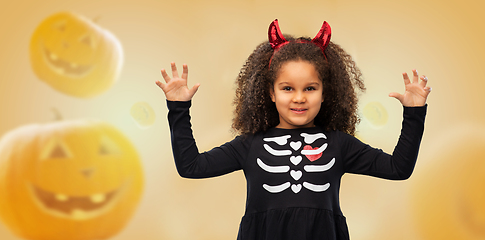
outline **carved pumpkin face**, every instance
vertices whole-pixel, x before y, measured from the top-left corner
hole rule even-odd
[[[123,54],[120,42],[109,32],[101,28],[91,21],[83,17],[72,13],[62,12],[51,16],[44,20],[37,28],[32,37],[30,45],[30,54],[31,64],[35,73],[40,79],[48,84],[55,89],[66,94],[78,97],[90,97],[101,93],[108,89],[116,80],[120,71],[123,59]]]
[[[132,144],[117,129],[106,123],[86,121],[66,121],[43,125],[34,125],[26,126],[10,132],[0,140],[0,216],[9,228],[20,236],[33,240],[42,239],[61,240],[65,239],[80,240],[104,239],[116,233],[124,227],[136,208],[142,191],[143,179],[139,158]]]

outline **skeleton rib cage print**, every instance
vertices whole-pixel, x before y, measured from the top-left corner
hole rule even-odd
[[[280,193],[290,188],[296,194],[302,190],[302,187],[314,192],[321,192],[325,191],[330,187],[330,183],[315,183],[304,181],[301,184],[297,182],[301,179],[304,180],[304,172],[307,174],[324,172],[332,168],[335,163],[335,158],[332,158],[328,163],[321,165],[314,165],[312,164],[303,166],[303,171],[292,169],[292,166],[297,166],[302,163],[303,157],[304,156],[312,162],[320,159],[328,144],[326,143],[314,148],[310,145],[319,139],[326,139],[326,135],[322,133],[313,134],[301,133],[300,135],[303,141],[306,145],[302,147],[302,141],[289,141],[292,135],[286,135],[268,138],[263,138],[263,142],[268,142],[276,143],[276,145],[288,147],[285,149],[274,149],[268,144],[263,144],[264,149],[273,156],[278,157],[288,157],[288,165],[274,166],[270,166],[264,163],[264,161],[259,158],[256,159],[258,166],[266,172],[272,174],[289,174],[289,181],[276,185],[263,184],[262,187],[267,191],[271,193]]]

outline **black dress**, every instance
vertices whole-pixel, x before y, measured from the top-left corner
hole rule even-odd
[[[247,181],[247,197],[245,214],[242,218],[237,239],[244,240],[280,240],[349,239],[349,233],[346,222],[339,205],[339,192],[341,176],[345,173],[363,174],[393,180],[404,180],[410,176],[414,168],[424,127],[424,121],[427,107],[405,107],[401,135],[392,155],[366,145],[354,137],[339,131],[325,131],[320,127],[296,129],[283,129],[275,128],[252,135],[241,135],[219,147],[203,153],[199,152],[192,134],[189,111],[192,102],[175,102],[167,101],[169,112],[168,116],[171,132],[173,153],[178,172],[182,177],[193,178],[205,178],[223,175],[238,170],[243,170]]]

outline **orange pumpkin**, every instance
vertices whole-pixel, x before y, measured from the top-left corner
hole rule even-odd
[[[55,89],[69,95],[79,97],[90,97],[101,93],[105,91],[117,80],[123,61],[123,53],[121,45],[119,41],[116,37],[106,30],[101,28],[90,20],[82,16],[67,12],[62,12],[53,15],[44,20],[36,29],[31,39],[30,46],[30,54],[31,64],[34,71],[38,78],[45,82]]]
[[[79,120],[75,121],[64,121],[41,125],[32,125],[21,127],[6,134],[0,141],[0,217],[11,230],[21,237],[33,240],[84,240],[105,239],[119,232],[128,222],[135,210],[141,196],[143,185],[142,169],[137,152],[128,139],[114,127],[106,123],[93,121]]]

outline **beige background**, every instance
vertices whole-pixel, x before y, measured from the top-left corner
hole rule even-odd
[[[17,127],[27,124],[49,122],[55,118],[51,108],[56,108],[66,119],[95,118],[112,123],[130,138],[140,153],[145,173],[145,189],[139,208],[125,229],[111,239],[116,240],[151,239],[235,239],[245,203],[245,182],[242,172],[207,180],[186,180],[177,175],[172,159],[164,95],[153,82],[161,79],[160,68],[168,68],[171,61],[189,64],[189,84],[200,82],[201,86],[193,101],[192,114],[195,134],[200,150],[207,150],[232,139],[230,129],[235,77],[247,57],[257,44],[265,40],[269,23],[278,17],[283,33],[313,37],[325,19],[332,25],[332,40],[340,44],[352,55],[363,72],[368,90],[361,98],[361,106],[374,101],[380,102],[389,114],[387,125],[374,128],[364,117],[359,129],[359,138],[390,153],[399,134],[402,109],[398,101],[387,97],[388,92],[403,90],[401,73],[415,68],[428,77],[433,90],[428,100],[429,107],[425,133],[415,173],[408,181],[394,182],[361,176],[344,175],[341,193],[341,203],[353,239],[443,239],[437,232],[449,232],[449,239],[485,239],[485,214],[484,204],[472,204],[477,199],[485,199],[482,193],[464,194],[463,189],[483,191],[484,177],[484,155],[485,111],[483,106],[485,38],[485,2],[472,0],[446,1],[428,0],[391,1],[379,0],[262,1],[252,0],[169,1],[155,0],[95,0],[72,1],[51,0],[37,1],[20,0],[16,1],[2,1],[0,9],[0,113],[0,136]],[[124,48],[124,64],[118,82],[104,94],[88,99],[81,99],[61,94],[37,79],[30,67],[28,48],[31,35],[39,23],[48,16],[59,11],[71,11],[97,20],[98,24],[118,37]],[[139,101],[146,101],[155,109],[156,123],[148,129],[140,129],[130,117],[130,106]],[[463,194],[467,201],[453,202],[434,210],[422,206],[426,202],[437,203]],[[19,240],[0,222],[0,240]],[[450,213],[423,223],[424,216],[437,215],[442,212]],[[473,149],[462,149],[473,136]],[[451,178],[457,188],[446,188]],[[457,222],[448,223],[443,218],[455,218]],[[462,151],[467,153],[467,157],[460,157]],[[463,206],[470,210],[463,214]]]

